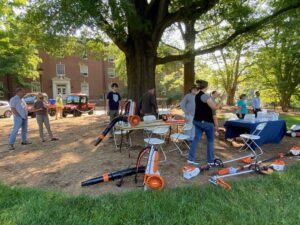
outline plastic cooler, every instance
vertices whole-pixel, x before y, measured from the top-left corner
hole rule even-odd
[[[55,99],[49,99],[48,103],[49,101],[49,104],[53,105],[57,102],[56,101]]]

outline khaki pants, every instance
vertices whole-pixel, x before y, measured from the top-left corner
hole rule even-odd
[[[115,117],[119,116],[119,110],[111,110],[109,111],[110,121],[112,121]],[[111,129],[110,133],[112,134],[113,133],[113,129]]]
[[[39,127],[39,131],[40,139],[43,140],[44,140],[43,127],[43,125],[44,123],[47,130],[49,137],[51,140],[53,137],[53,135],[50,127],[49,118],[47,114],[45,115],[36,115],[37,122]]]

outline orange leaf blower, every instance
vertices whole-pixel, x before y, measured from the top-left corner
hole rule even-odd
[[[117,122],[122,121],[128,123],[129,123],[130,126],[138,126],[140,122],[141,121],[139,116],[134,114],[135,112],[135,102],[131,100],[130,100],[126,103],[125,108],[125,114],[121,116],[114,118],[105,129],[97,138],[94,145],[96,146],[101,142],[114,126]]]
[[[164,185],[164,181],[160,174],[158,170],[159,158],[159,154],[157,149],[153,146],[151,146],[147,165],[144,177],[144,189],[145,191],[149,189],[154,190],[159,190],[163,189]]]

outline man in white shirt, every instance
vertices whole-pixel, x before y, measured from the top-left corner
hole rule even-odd
[[[26,103],[24,99],[23,98],[25,94],[25,90],[22,88],[17,88],[16,91],[16,95],[10,99],[10,104],[11,110],[13,113],[14,125],[9,138],[9,150],[14,150],[14,141],[15,143],[16,136],[20,128],[22,128],[22,137],[21,144],[23,145],[32,144],[27,140],[27,136],[28,116],[28,112]]]
[[[253,111],[255,115],[256,118],[257,116],[257,112],[261,111],[260,95],[260,92],[258,91],[255,92],[256,98],[255,96],[252,100],[252,103]]]

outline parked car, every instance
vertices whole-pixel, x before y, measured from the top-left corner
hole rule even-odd
[[[2,116],[6,118],[7,118],[11,117],[12,113],[10,106],[8,101],[0,101],[0,114],[1,118]]]
[[[37,100],[38,92],[33,92],[31,93],[27,93],[24,97],[24,99],[27,105],[28,112],[28,116],[31,116],[33,118],[37,117],[36,116],[35,112],[32,112],[33,105],[36,100]],[[50,116],[54,116],[56,112],[56,108],[55,104],[48,104],[48,112]],[[46,102],[47,101],[48,103],[48,95],[45,93],[43,93]]]
[[[88,113],[89,115],[93,114],[93,113],[95,109],[95,104],[89,103],[88,101],[88,97],[86,94],[78,93],[72,93],[66,97],[66,103],[63,107],[63,117],[65,117],[69,114],[71,114],[75,117],[81,116],[82,113]]]

